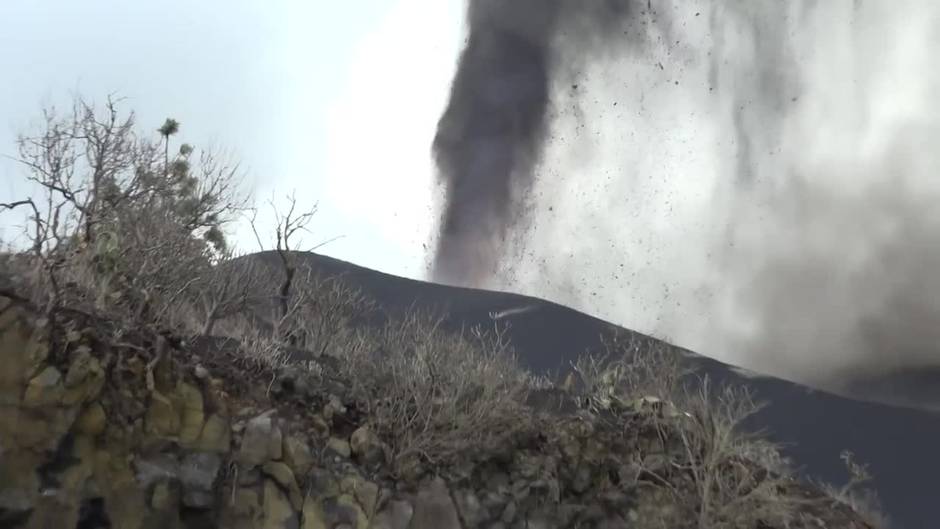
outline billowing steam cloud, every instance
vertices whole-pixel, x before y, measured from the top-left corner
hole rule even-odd
[[[434,147],[447,193],[435,271],[437,280],[516,290],[553,299],[642,331],[662,335],[683,346],[762,371],[822,383],[838,373],[940,363],[940,100],[940,72],[934,67],[940,47],[940,5],[932,1],[793,0],[548,2],[470,2],[469,38]],[[527,78],[525,66],[492,57],[523,57],[540,75]]]

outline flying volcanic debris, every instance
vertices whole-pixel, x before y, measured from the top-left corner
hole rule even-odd
[[[560,72],[557,49],[581,49],[586,57],[631,34],[625,26],[633,13],[645,8],[647,3],[628,0],[589,0],[578,2],[559,0],[470,0],[467,13],[469,34],[451,89],[449,102],[439,122],[433,145],[433,152],[446,193],[432,274],[434,280],[451,284],[477,285],[495,270],[506,238],[519,216],[518,205],[532,184],[545,141],[547,113],[551,107],[549,84]]]
[[[437,281],[473,285],[488,272],[498,255],[501,241],[506,235],[511,213],[513,186],[526,187],[539,156],[547,107],[550,60],[548,46],[556,20],[558,2],[539,0],[526,0],[518,2],[471,1],[468,8],[469,35],[451,90],[450,101],[439,123],[432,149],[447,193],[433,273]]]
[[[936,177],[940,163],[940,74],[935,67],[940,6],[936,1],[812,0],[468,0],[468,37],[432,149],[445,193],[431,278],[440,282],[512,291],[554,301],[749,369],[827,387],[838,387],[849,377],[940,366],[940,246],[940,182]]]

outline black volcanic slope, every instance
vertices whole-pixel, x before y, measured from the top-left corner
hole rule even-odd
[[[915,529],[940,527],[940,413],[849,399],[770,377],[745,377],[732,367],[691,353],[688,359],[715,381],[747,385],[766,406],[753,418],[752,426],[766,431],[772,440],[785,445],[785,453],[799,465],[807,476],[836,484],[842,484],[848,477],[839,456],[845,448],[854,452],[860,461],[868,464],[884,506],[896,529]],[[392,312],[411,307],[444,311],[450,325],[492,325],[491,312],[526,307],[530,309],[505,317],[511,324],[509,335],[522,363],[532,371],[540,373],[556,373],[564,370],[578,355],[599,345],[602,334],[616,332],[618,328],[601,320],[550,302],[512,294],[448,287],[393,276],[313,253],[297,254],[306,264],[326,275],[340,275]],[[270,251],[245,257],[276,264],[277,256]]]

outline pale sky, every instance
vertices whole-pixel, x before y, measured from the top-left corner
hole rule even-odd
[[[111,92],[127,98],[124,108],[136,111],[140,129],[156,129],[166,117],[173,117],[183,124],[178,140],[199,145],[216,145],[232,151],[241,161],[259,202],[295,191],[301,206],[319,203],[319,212],[304,243],[312,244],[341,235],[320,252],[394,274],[420,278],[425,273],[425,244],[433,224],[432,193],[434,189],[430,145],[437,119],[444,105],[463,35],[463,0],[363,0],[356,2],[298,1],[169,0],[153,3],[113,0],[0,2],[0,68],[6,80],[0,84],[0,155],[15,155],[15,136],[37,118],[42,104],[67,102],[74,92],[100,102]],[[5,157],[0,158],[0,202],[17,198],[27,192],[18,164]],[[243,229],[237,232],[239,246],[251,252],[257,248],[249,231]],[[12,216],[0,218],[4,237],[11,237]]]

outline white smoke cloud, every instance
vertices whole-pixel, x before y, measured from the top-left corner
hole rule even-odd
[[[578,66],[552,86],[551,138],[529,199],[527,229],[518,233],[504,261],[504,271],[490,285],[547,297],[718,358],[780,376],[818,383],[844,370],[940,362],[940,237],[940,78],[935,65],[940,46],[940,4],[926,0],[877,1],[873,0],[689,2],[676,0],[646,15],[649,46],[640,53],[613,49],[600,61],[583,61],[575,47],[562,51],[564,64]]]

